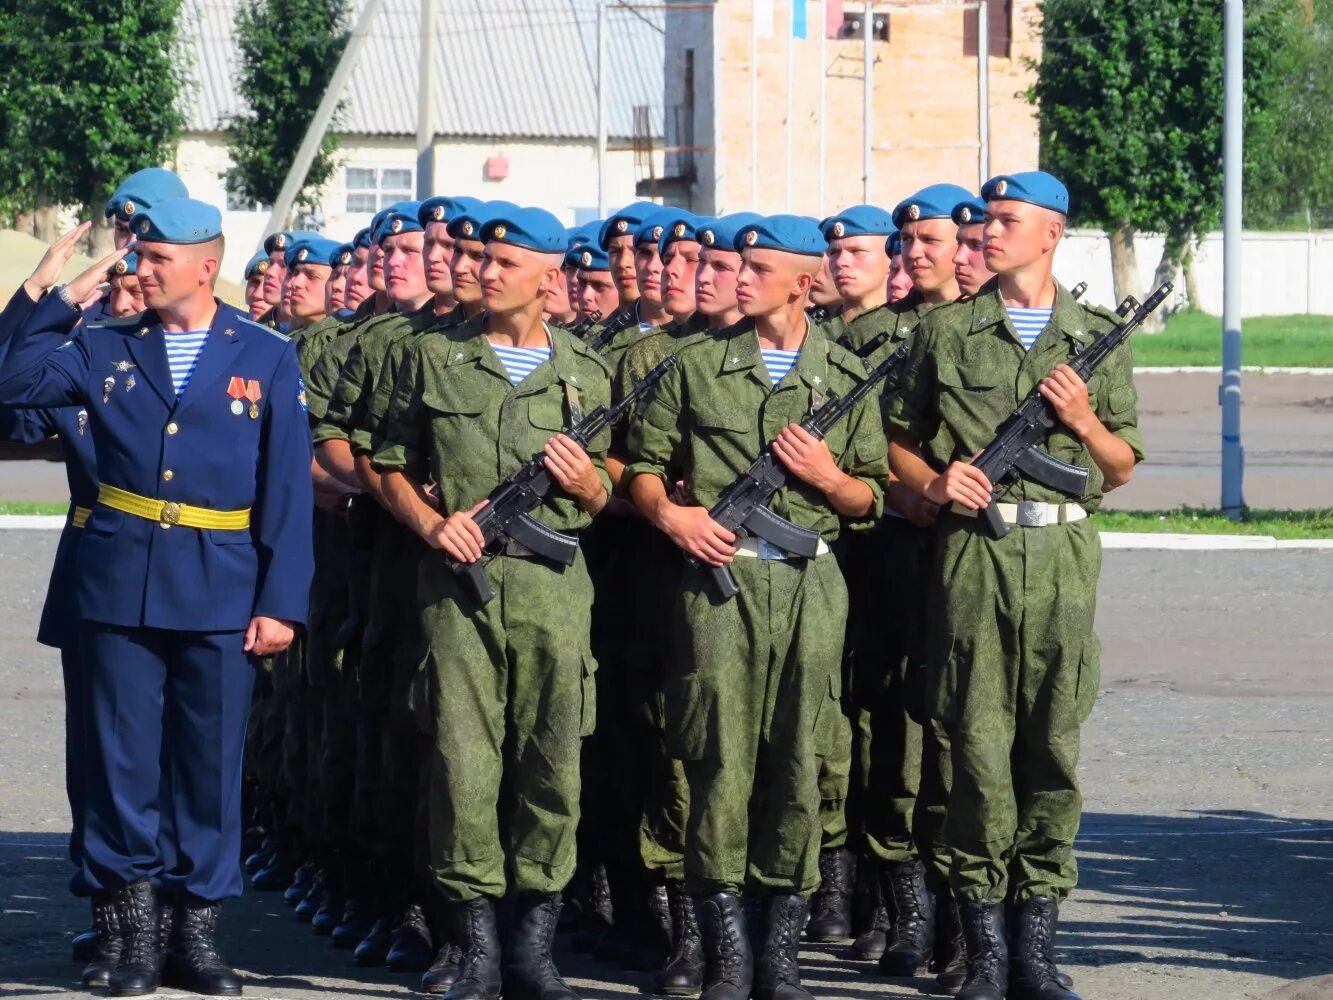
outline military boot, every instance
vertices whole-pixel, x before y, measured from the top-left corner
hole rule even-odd
[[[413,903],[407,906],[393,934],[391,946],[387,958],[388,967],[395,972],[423,972],[431,968],[436,951],[435,944],[437,939],[427,921],[423,908],[419,904]],[[455,967],[460,955],[459,949],[453,946]],[[447,934],[442,934],[437,938],[441,944],[447,943]]]
[[[559,893],[544,893],[526,892],[519,894],[515,902],[514,925],[511,953],[505,975],[505,995],[508,1000],[578,1000],[578,996],[561,978],[552,958],[551,951],[563,898]]]
[[[452,901],[445,905],[449,927],[449,935],[462,948],[462,956],[455,972],[441,969],[439,974],[433,975],[434,967],[423,976],[419,989],[428,993],[441,992],[441,983],[452,975],[453,979],[444,995],[447,1000],[498,1000],[501,989],[501,948],[496,924],[495,901],[487,896],[466,901]],[[453,944],[445,943],[436,962],[445,966],[453,963],[452,954],[445,953]]]
[[[703,967],[702,943],[693,902],[686,892],[682,882],[672,880],[666,884],[672,922],[672,951],[665,965],[658,973],[655,980],[655,993],[666,996],[697,996],[702,989]]]
[[[291,883],[298,866],[291,851],[280,841],[264,866],[251,876],[251,886],[257,890],[266,891],[285,890]]]
[[[108,978],[108,995],[118,997],[147,995],[155,992],[160,984],[161,955],[159,937],[159,912],[155,889],[146,877],[115,891],[114,896],[124,938],[124,943],[119,962]]]
[[[1058,917],[1058,906],[1054,899],[1046,897],[1031,897],[1018,908],[1016,919],[1016,931],[1009,983],[1009,996],[1014,1000],[1078,1000],[1067,979],[1063,980],[1055,964],[1054,947]]]
[[[821,884],[810,900],[809,909],[810,917],[804,933],[808,941],[825,943],[844,941],[852,936],[852,897],[854,885],[852,856],[846,849],[838,848],[821,852],[819,858]]]
[[[306,894],[295,906],[294,911],[297,919],[303,922],[310,922],[319,910],[324,900],[325,894],[324,876],[322,870],[316,873]]]
[[[604,940],[608,938],[614,925],[614,910],[608,873],[605,865],[600,863],[593,866],[590,878],[590,893],[583,916],[582,925],[572,939],[571,948],[578,953],[595,953]]]
[[[366,935],[355,947],[353,953],[353,963],[360,967],[379,967],[387,964],[387,957],[391,947],[395,923],[393,918],[382,916],[375,919]]]
[[[216,942],[216,927],[221,908],[220,904],[199,898],[189,893],[181,893],[176,901],[174,924],[163,972],[163,981],[168,986],[199,994],[218,996],[239,996],[242,991],[241,980],[220,955]]]
[[[82,975],[82,984],[85,988],[106,987],[122,953],[124,941],[120,917],[117,907],[114,893],[103,890],[92,894],[92,914],[95,937],[94,951]]]
[[[958,908],[966,950],[966,977],[957,995],[960,1000],[1005,1000],[1009,971],[1009,955],[1004,926],[1004,907],[1002,903],[980,901],[960,903]]]
[[[936,915],[934,949],[930,970],[936,974],[936,983],[944,993],[952,995],[958,992],[966,978],[966,950],[958,908],[950,893],[946,890],[937,894],[935,898],[935,911]]]
[[[313,884],[317,870],[317,867],[313,861],[307,861],[297,868],[289,885],[284,891],[283,896],[285,902],[291,906],[295,906],[307,895]]]
[[[852,957],[857,959],[877,961],[887,948],[887,936],[891,922],[885,902],[879,876],[879,860],[867,854],[861,858],[857,865],[856,888],[853,895],[853,930],[857,935],[851,947]]]
[[[701,1000],[746,1000],[750,996],[754,975],[754,957],[740,899],[736,894],[723,892],[695,898],[696,912],[703,942],[705,963],[704,982]]]
[[[278,840],[276,834],[268,833],[264,837],[258,849],[253,853],[246,857],[243,863],[243,871],[248,875],[253,875],[265,868],[269,864],[278,848]]]
[[[920,967],[928,963],[932,955],[934,932],[934,901],[926,886],[924,865],[919,859],[910,862],[886,863],[881,871],[881,882],[892,923],[878,967],[881,975],[893,977],[913,977]]]
[[[754,1000],[812,1000],[812,995],[801,986],[798,959],[798,950],[801,931],[805,923],[807,908],[806,900],[798,895],[773,895],[768,902],[766,915],[764,944],[755,964],[753,995]]]

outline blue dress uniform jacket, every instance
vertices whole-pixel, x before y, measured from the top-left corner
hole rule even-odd
[[[153,312],[82,328],[53,352],[51,342],[60,325],[28,326],[13,339],[0,374],[0,403],[28,407],[80,406],[87,411],[99,482],[145,497],[218,511],[251,510],[250,529],[222,530],[168,526],[98,504],[87,522],[77,561],[77,607],[83,619],[112,625],[204,632],[243,630],[256,614],[304,624],[313,572],[311,454],[303,387],[291,341],[251,322],[243,312],[221,302],[190,380],[179,399],[174,392],[161,323]],[[234,396],[237,381],[258,391],[254,400]]]

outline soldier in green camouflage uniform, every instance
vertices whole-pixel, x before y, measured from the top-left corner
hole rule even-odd
[[[825,244],[813,222],[794,216],[778,216],[746,224],[737,235],[746,257],[737,284],[740,307],[753,321],[690,342],[631,432],[630,494],[645,515],[696,560],[729,567],[740,587],[740,596],[724,602],[711,595],[702,569],[686,569],[680,590],[683,649],[665,684],[666,730],[670,752],[683,761],[691,795],[684,877],[700,906],[707,964],[704,997],[745,997],[754,978],[757,998],[809,996],[801,989],[796,952],[808,892],[816,886],[819,836],[818,737],[822,713],[837,712],[847,595],[841,574],[828,549],[844,522],[868,524],[879,514],[886,466],[883,434],[874,400],[866,399],[820,443],[796,426],[829,392],[846,393],[864,377],[864,365],[807,321],[803,309]],[[741,543],[707,516],[707,509],[769,442],[794,478],[771,502],[772,511],[822,535],[821,556],[797,560],[753,538]],[[756,972],[738,896],[745,887],[766,896],[767,931]],[[669,497],[676,468],[683,474],[691,505],[677,505]]]
[[[1053,956],[1057,907],[1077,881],[1073,846],[1082,808],[1076,773],[1080,728],[1096,700],[1100,648],[1093,627],[1101,544],[1086,513],[1099,505],[1104,491],[1127,482],[1143,454],[1129,346],[1122,348],[1085,384],[1063,363],[1117,321],[1111,312],[1079,304],[1051,278],[1051,258],[1062,236],[1069,195],[1049,174],[1035,172],[994,178],[986,184],[986,261],[998,277],[973,297],[930,313],[914,342],[907,379],[891,411],[893,468],[900,479],[942,507],[930,582],[928,703],[952,742],[953,778],[944,838],[952,856],[951,885],[962,911],[968,973],[959,995],[967,1000],[1071,1000],[1075,995],[1060,982]],[[1023,476],[997,488],[968,463],[1020,401],[1037,385],[1062,423],[1043,446],[1053,457],[1089,470],[1084,496],[1071,498]],[[1003,539],[992,538],[975,512],[994,497],[1013,528]],[[1015,906],[1012,969],[1005,935],[1005,898]]]
[[[430,849],[433,873],[465,952],[459,977],[448,996],[498,997],[501,967],[494,903],[512,886],[517,896],[507,986],[517,994],[558,1000],[575,996],[560,980],[549,953],[564,889],[574,868],[581,741],[595,725],[595,664],[588,642],[592,587],[581,555],[569,567],[553,565],[512,543],[487,560],[483,572],[497,596],[481,606],[448,568],[445,557],[467,563],[483,558],[480,532],[473,519],[488,493],[532,455],[542,451],[559,488],[532,514],[542,525],[559,532],[581,531],[606,502],[605,433],[585,452],[559,432],[585,411],[610,401],[609,373],[604,363],[568,333],[540,322],[546,286],[560,277],[565,231],[553,217],[538,209],[513,209],[487,221],[480,236],[487,241],[482,276],[486,315],[419,340],[398,390],[407,402],[394,402],[375,465],[384,472],[383,488],[396,515],[440,553],[428,555],[419,566],[418,597],[426,639],[425,667],[433,677],[434,746],[430,758]],[[439,496],[428,501],[421,485],[436,482]]]

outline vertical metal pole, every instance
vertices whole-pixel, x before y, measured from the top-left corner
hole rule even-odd
[[[435,166],[434,147],[434,91],[433,86],[436,37],[434,18],[435,0],[420,0],[420,20],[418,102],[416,133],[416,195],[418,200],[424,200],[433,194]]]
[[[599,0],[597,14],[597,185],[598,217],[605,218],[608,208],[607,176],[608,116],[607,78],[608,51],[606,0]]]
[[[989,0],[979,0],[977,9],[978,99],[979,176],[978,190],[990,177],[989,120]]]
[[[1222,380],[1220,390],[1220,403],[1222,411],[1222,451],[1221,508],[1224,516],[1237,520],[1242,514],[1244,453],[1241,441],[1241,376],[1242,354],[1241,287],[1243,124],[1243,45],[1244,11],[1243,0],[1224,0],[1224,109],[1223,306]]]
[[[873,72],[874,54],[873,47],[874,35],[873,31],[874,15],[872,0],[866,0],[863,18],[863,70],[864,80],[863,103],[863,203],[871,203],[873,140]]]
[[[793,90],[795,27],[795,0],[791,0],[786,45],[785,170],[785,211],[791,213],[793,206],[794,187],[793,178],[794,107]]]
[[[751,211],[759,211],[758,176],[758,85],[758,32],[759,0],[752,0],[752,9],[750,47],[751,96],[750,119],[750,147]]]
[[[821,0],[820,6],[819,85],[818,158],[818,205],[817,214],[821,217],[825,215],[826,182],[827,133],[826,122],[827,100],[827,66],[828,0]]]

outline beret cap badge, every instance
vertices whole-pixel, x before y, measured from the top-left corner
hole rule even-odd
[[[995,184],[995,192],[997,196],[1002,197],[1006,194],[1008,187],[1007,181],[1002,179]]]
[[[133,216],[137,209],[136,206],[132,200],[128,200],[124,203],[123,210],[124,214],[128,217]]]
[[[747,246],[751,246],[755,245],[758,239],[759,235],[757,230],[752,229],[745,232],[744,241]]]
[[[503,224],[497,224],[493,229],[494,238],[499,239],[503,239],[507,234],[507,227]]]
[[[832,235],[836,238],[842,237],[845,233],[845,226],[843,222],[839,221],[832,226]]]
[[[390,226],[390,232],[393,234],[397,234],[401,232],[403,228],[403,220],[399,218],[392,219]]]
[[[909,219],[914,221],[920,218],[921,212],[920,206],[916,204],[913,204],[909,206],[907,213]]]

